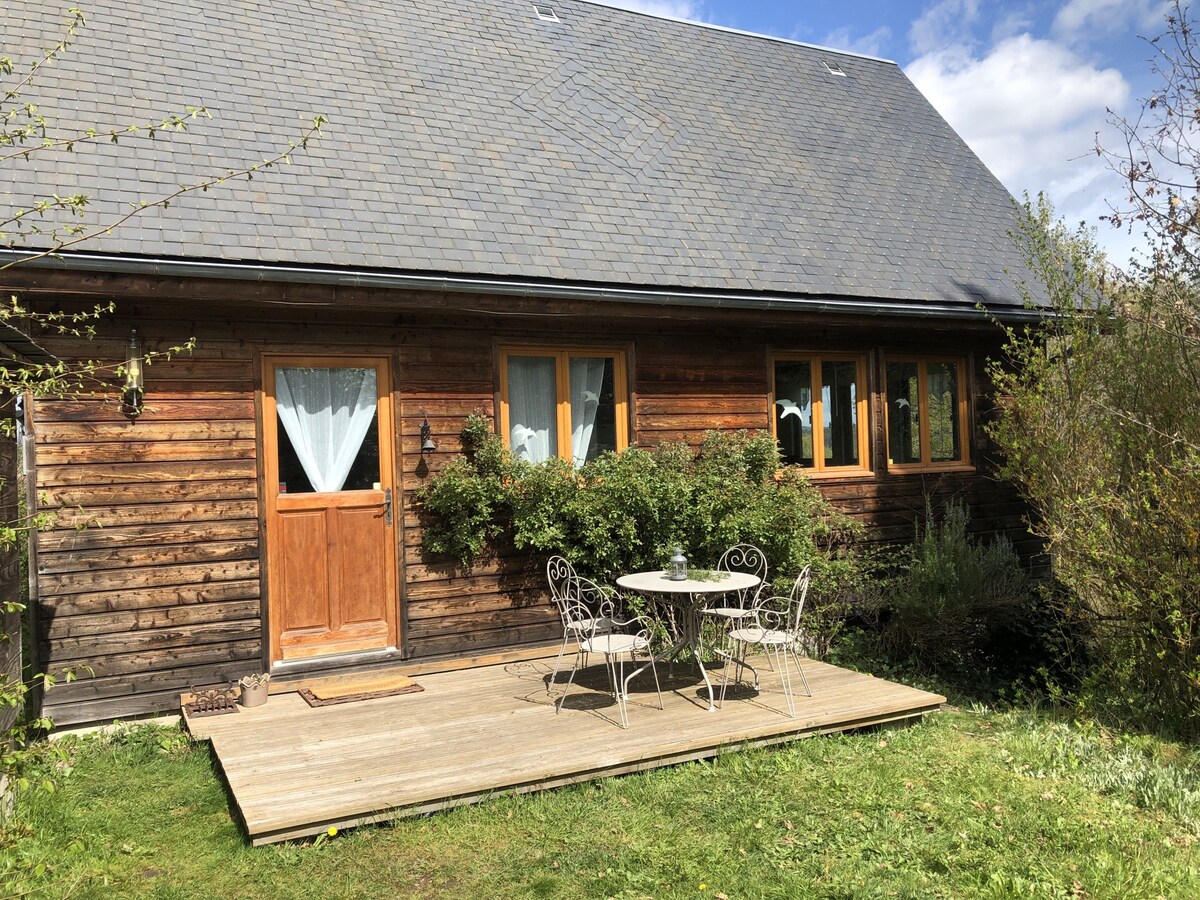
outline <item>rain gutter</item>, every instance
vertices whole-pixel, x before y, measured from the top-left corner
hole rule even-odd
[[[29,261],[31,266],[86,272],[204,278],[276,283],[316,284],[352,288],[380,288],[431,292],[500,295],[526,298],[575,299],[602,302],[731,309],[772,310],[983,321],[1030,322],[1046,319],[1047,311],[1022,307],[1000,308],[960,304],[883,301],[823,296],[630,288],[547,281],[503,279],[447,275],[425,275],[386,271],[351,271],[314,267],[89,254],[56,254]],[[0,249],[0,263],[32,257],[37,253]]]

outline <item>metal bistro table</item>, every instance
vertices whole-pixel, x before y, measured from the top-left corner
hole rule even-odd
[[[689,578],[681,581],[671,581],[664,571],[648,571],[621,576],[615,582],[620,588],[649,596],[680,611],[680,637],[678,643],[656,658],[660,660],[673,659],[681,650],[688,649],[696,660],[708,692],[710,712],[715,710],[713,686],[704,667],[701,649],[701,612],[706,604],[706,596],[750,589],[758,586],[761,580],[758,576],[740,572],[722,572],[719,580],[697,580]]]

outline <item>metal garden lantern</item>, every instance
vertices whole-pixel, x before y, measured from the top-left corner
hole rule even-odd
[[[684,581],[688,579],[687,566],[687,557],[683,554],[682,548],[676,547],[670,561],[670,566],[668,580],[675,581]]]

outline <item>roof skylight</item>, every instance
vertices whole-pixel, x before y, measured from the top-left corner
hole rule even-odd
[[[533,7],[537,15],[540,20],[556,22],[560,21],[552,7],[542,4],[534,4]]]

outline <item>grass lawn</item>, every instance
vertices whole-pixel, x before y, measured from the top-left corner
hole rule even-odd
[[[940,713],[908,729],[800,740],[780,748],[728,753],[715,760],[523,797],[509,797],[424,818],[348,832],[309,843],[250,848],[230,813],[230,803],[207,746],[190,744],[174,729],[131,728],[113,737],[83,739],[69,746],[70,762],[58,764],[54,792],[26,791],[1,847],[0,891],[46,897],[273,898],[410,897],[482,898],[595,897],[663,898],[936,897],[1199,897],[1200,769],[1194,751],[1144,738],[1117,738],[1092,726],[1066,725],[1032,713]]]

